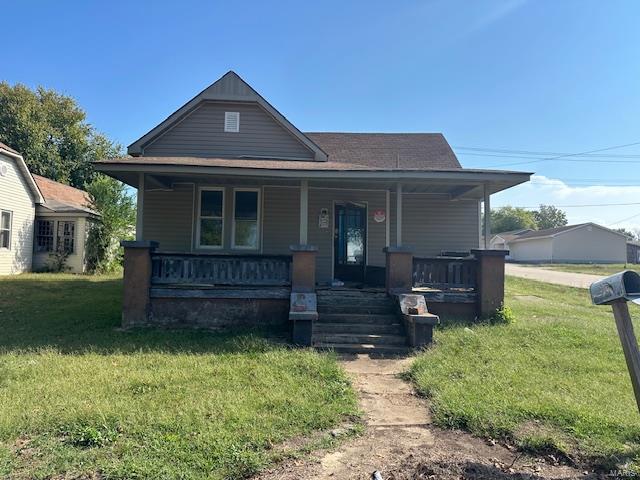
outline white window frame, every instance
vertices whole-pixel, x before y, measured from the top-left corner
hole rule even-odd
[[[259,251],[261,247],[261,231],[262,233],[261,223],[262,197],[260,188],[239,188],[233,188],[232,209],[232,249],[236,250]],[[256,239],[257,237],[257,244],[255,247],[241,246],[236,245],[235,237],[236,223],[235,213],[236,192],[244,192],[257,192],[256,218],[257,226]]]
[[[55,253],[58,249],[61,241],[64,249],[64,243],[65,237],[64,232],[64,228],[61,236],[59,235],[60,231],[60,226],[66,224],[73,224],[73,235],[71,239],[73,246],[72,250],[66,253],[69,255],[73,255],[77,253],[77,248],[76,250],[77,242],[76,234],[77,232],[77,222],[74,220],[59,220],[55,223],[54,246],[54,251]]]
[[[8,230],[9,234],[9,238],[8,247],[4,247],[0,245],[0,250],[5,250],[10,251],[11,249],[12,243],[12,239],[13,215],[13,211],[9,210],[5,210],[4,209],[0,210],[0,230],[5,230],[2,227],[1,218],[2,214],[7,213],[9,214],[9,228]]]
[[[225,200],[226,202],[225,188],[216,186],[202,186],[198,188],[197,200],[196,225],[196,249],[220,250],[224,249],[225,229]],[[218,219],[222,220],[221,245],[200,245],[201,231],[201,220],[204,219]],[[222,217],[201,217],[201,199],[203,191],[218,191],[222,192]]]

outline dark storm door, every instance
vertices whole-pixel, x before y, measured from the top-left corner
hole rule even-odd
[[[334,278],[344,281],[357,282],[364,282],[366,260],[366,228],[367,214],[366,207],[353,204],[336,204],[335,209],[334,258]]]

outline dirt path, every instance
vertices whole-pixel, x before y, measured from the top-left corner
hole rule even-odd
[[[407,369],[412,359],[372,359],[361,355],[343,360],[343,366],[352,378],[358,393],[366,424],[366,430],[362,436],[347,440],[334,450],[317,451],[305,458],[288,461],[258,476],[255,480],[334,479],[370,479],[374,471],[379,470],[385,480],[415,479],[492,479],[531,478],[535,479],[586,478],[598,478],[566,466],[552,465],[544,460],[524,456],[507,447],[482,440],[462,432],[441,430],[432,425],[428,407],[425,401],[414,394],[412,386],[398,376]]]
[[[594,282],[602,278],[602,276],[589,274],[566,272],[550,270],[538,267],[525,266],[509,263],[505,264],[505,274],[555,284],[587,289]]]

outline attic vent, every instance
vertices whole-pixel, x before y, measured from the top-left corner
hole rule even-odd
[[[6,165],[2,164],[0,164],[0,176],[6,176],[8,172],[8,168]]]
[[[239,132],[239,126],[240,116],[239,112],[225,112],[225,116],[224,131],[227,132]]]

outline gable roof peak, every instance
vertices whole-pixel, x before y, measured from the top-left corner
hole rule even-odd
[[[143,155],[145,146],[192,112],[197,107],[204,101],[254,102],[273,117],[275,121],[313,152],[315,161],[327,161],[329,156],[315,143],[290,122],[252,87],[233,70],[229,71],[194,97],[146,134],[128,146],[128,154],[135,156]]]

